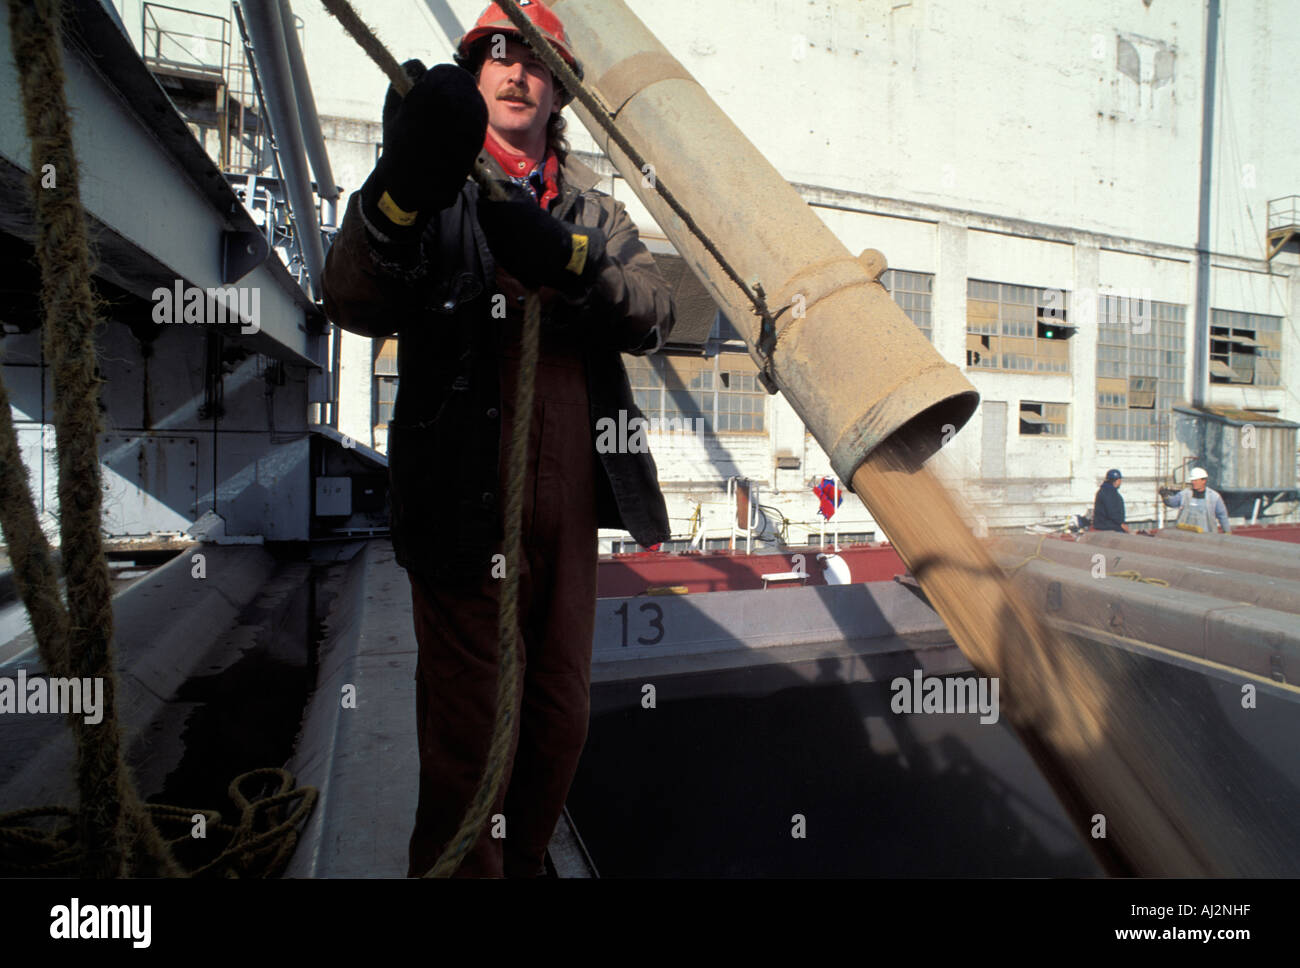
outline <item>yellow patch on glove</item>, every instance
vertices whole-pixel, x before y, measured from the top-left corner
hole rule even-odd
[[[379,210],[393,223],[400,226],[408,226],[413,225],[419,213],[415,211],[409,212],[402,209],[396,204],[387,191],[380,196],[378,203]]]
[[[588,252],[589,242],[589,236],[574,233],[572,237],[572,256],[564,268],[568,271],[580,276],[584,268]]]

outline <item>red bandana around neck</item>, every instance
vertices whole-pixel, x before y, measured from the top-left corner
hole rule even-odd
[[[489,129],[484,146],[511,180],[529,190],[543,210],[549,210],[551,203],[559,196],[558,179],[558,160],[553,152],[546,152],[544,162],[511,150],[499,142]]]

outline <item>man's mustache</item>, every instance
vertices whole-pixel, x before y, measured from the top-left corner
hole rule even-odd
[[[506,87],[499,91],[496,97],[499,100],[514,99],[520,100],[529,106],[535,106],[536,102],[522,89],[515,87]]]

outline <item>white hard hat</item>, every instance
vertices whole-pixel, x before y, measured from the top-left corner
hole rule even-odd
[[[1188,480],[1192,481],[1204,479],[1208,479],[1208,473],[1203,468],[1195,467],[1190,472]]]

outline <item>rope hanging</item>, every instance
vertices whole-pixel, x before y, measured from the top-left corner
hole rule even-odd
[[[102,878],[136,875],[182,876],[184,872],[154,822],[184,814],[187,823],[196,811],[142,804],[123,759],[116,710],[117,683],[112,649],[113,617],[109,576],[101,538],[101,484],[98,452],[100,379],[97,373],[94,330],[100,319],[91,280],[90,253],[64,85],[61,0],[8,0],[9,24],[27,134],[31,142],[30,186],[36,225],[35,252],[42,282],[44,347],[53,369],[61,548],[68,606],[62,603],[49,545],[39,525],[4,386],[0,380],[0,521],[13,559],[17,588],[29,613],[44,669],[52,677],[100,679],[104,685],[105,717],[92,727],[76,714],[68,716],[76,740],[79,811],[46,806],[0,815],[0,844],[6,847],[5,861],[33,871]],[[284,773],[278,794],[250,801],[241,793],[240,783],[265,771],[236,778],[230,793],[244,813],[229,840],[243,867],[273,848],[269,864],[284,863],[296,839],[295,827],[311,808],[316,792],[309,788],[291,790],[293,779]],[[266,815],[297,798],[303,801],[298,808],[266,829]],[[21,826],[40,816],[65,818],[62,826]]]
[[[505,537],[505,575],[500,597],[498,629],[499,666],[492,737],[484,772],[460,825],[426,877],[450,877],[477,840],[501,788],[513,734],[519,688],[517,645],[518,577],[521,565],[521,534],[524,482],[526,475],[527,442],[531,423],[540,332],[540,298],[536,292],[527,294],[515,410],[507,460],[507,490],[503,524]],[[413,84],[392,55],[345,0],[321,0],[327,9],[387,76],[396,91],[404,97]],[[490,199],[498,200],[506,197],[503,189],[476,161],[473,176]]]
[[[99,417],[94,332],[97,321],[97,301],[92,288],[88,241],[65,93],[61,37],[61,0],[8,0],[9,20],[27,134],[31,141],[31,186],[37,231],[35,246],[43,294],[45,351],[52,361],[62,562],[67,591],[67,611],[63,613],[44,535],[40,532],[25,481],[14,487],[15,468],[6,468],[6,499],[24,491],[25,507],[6,501],[5,533],[23,562],[15,574],[36,631],[42,659],[51,675],[103,679],[106,718],[94,728],[75,716],[70,721],[77,744],[77,776],[81,807],[76,817],[82,877],[114,877],[133,871],[131,844],[149,873],[180,873],[141,805],[122,758],[119,726],[115,714],[116,685],[112,649],[113,619],[109,575],[101,540],[101,490],[98,451]],[[41,186],[44,172],[54,173],[51,187]],[[3,418],[8,433],[13,433],[7,406]]]

